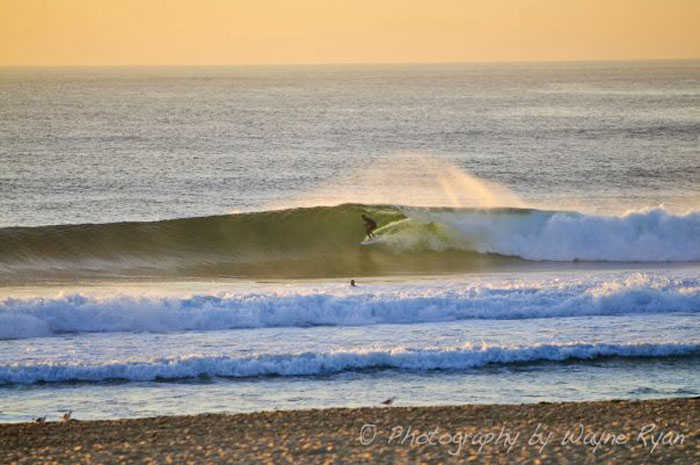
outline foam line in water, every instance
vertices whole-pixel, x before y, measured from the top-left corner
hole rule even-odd
[[[543,345],[516,347],[485,346],[479,347],[466,346],[462,347],[437,349],[412,349],[398,348],[387,350],[365,350],[266,355],[247,357],[202,357],[194,356],[138,362],[122,362],[99,365],[75,365],[61,364],[0,366],[0,384],[28,384],[78,381],[93,382],[112,380],[144,381],[192,378],[204,376],[237,377],[280,376],[305,376],[326,375],[349,371],[376,369],[395,369],[415,371],[446,370],[467,370],[493,365],[572,361],[579,361],[613,357],[630,358],[684,357],[700,355],[700,344],[589,344]]]
[[[285,293],[279,290],[267,293],[206,295],[179,298],[169,297],[137,297],[129,296],[101,298],[75,294],[56,298],[10,299],[0,302],[0,339],[12,339],[49,336],[62,333],[99,332],[157,332],[272,327],[302,327],[320,325],[350,325],[399,324],[478,319],[515,319],[657,313],[700,312],[700,282],[696,279],[672,279],[651,274],[637,273],[618,278],[585,280],[510,283],[466,282],[442,283],[438,286],[416,287],[408,285],[395,285],[358,288],[352,291],[331,286],[325,289],[291,289]]]

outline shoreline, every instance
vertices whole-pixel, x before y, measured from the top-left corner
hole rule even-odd
[[[78,421],[65,422],[0,424],[0,463],[148,463],[153,461],[160,463],[431,463],[631,463],[700,463],[700,397],[687,398],[497,405],[470,405],[427,407],[380,407],[266,411],[242,414],[210,414],[113,420],[79,421],[79,412],[74,414]]]

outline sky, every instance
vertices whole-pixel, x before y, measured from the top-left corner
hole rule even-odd
[[[700,0],[0,0],[0,66],[151,65],[222,65],[332,63],[385,63],[669,59],[700,59]]]

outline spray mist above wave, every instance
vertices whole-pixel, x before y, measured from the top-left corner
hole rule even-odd
[[[625,359],[678,357],[695,357],[700,355],[700,344],[695,343],[685,344],[667,343],[663,344],[641,343],[637,344],[549,344],[507,347],[483,345],[479,348],[468,345],[462,347],[442,348],[407,349],[402,347],[385,350],[361,350],[264,355],[241,357],[220,356],[212,357],[192,356],[148,361],[118,362],[94,365],[46,364],[0,366],[0,384],[35,384],[41,382],[55,383],[80,381],[97,382],[112,380],[145,381],[207,377],[310,376],[329,375],[348,371],[390,369],[417,371],[449,370],[453,371],[475,369],[487,366],[505,366],[515,364],[527,364],[595,360],[615,357]]]
[[[264,205],[264,209],[285,209],[360,203],[367,205],[392,205],[429,207],[436,206],[456,208],[527,208],[526,203],[515,193],[506,187],[491,181],[479,178],[460,166],[443,157],[417,153],[398,153],[391,156],[380,158],[368,166],[356,167],[342,175],[320,183],[318,188],[283,201],[274,201]]]
[[[0,302],[0,339],[17,339],[49,336],[65,333],[98,332],[154,332],[219,330],[268,327],[359,326],[382,324],[407,324],[477,319],[520,319],[666,313],[696,313],[700,311],[700,283],[699,279],[669,278],[646,274],[633,274],[617,278],[602,280],[582,280],[488,284],[469,280],[426,287],[398,286],[360,288],[350,290],[344,286],[306,290],[297,287],[284,292],[278,290],[266,293],[235,293],[186,297],[94,297],[79,295],[62,296],[54,298],[10,299]]]

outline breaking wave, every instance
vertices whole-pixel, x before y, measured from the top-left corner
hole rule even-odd
[[[484,346],[475,348],[471,346],[437,349],[414,349],[398,348],[387,350],[362,350],[231,357],[227,356],[207,357],[190,356],[141,362],[118,362],[96,365],[49,364],[0,366],[0,384],[25,384],[71,382],[99,382],[112,380],[145,381],[207,377],[311,376],[328,375],[349,371],[381,369],[394,369],[414,371],[447,370],[467,370],[493,365],[527,364],[549,362],[581,361],[615,357],[625,358],[695,357],[700,355],[700,344],[588,344],[542,345],[519,347]]]
[[[490,269],[503,265],[524,264],[523,260],[536,261],[700,262],[700,211],[677,216],[660,207],[618,216],[587,215],[580,213],[508,208],[469,209],[387,206],[345,204],[333,207],[317,207],[149,222],[1,228],[0,233],[0,282],[30,282],[37,279],[178,276],[242,277],[257,278],[359,276],[363,275],[422,274]],[[370,246],[361,246],[365,231],[360,217],[364,212],[379,223],[376,242]]]
[[[265,293],[236,293],[182,297],[97,297],[77,294],[52,298],[7,299],[0,302],[0,339],[16,339],[49,336],[64,333],[99,332],[156,332],[271,327],[303,327],[324,325],[357,326],[380,324],[403,324],[478,319],[519,319],[657,313],[700,313],[700,281],[696,278],[675,279],[643,273],[633,273],[619,278],[490,284],[469,280],[425,287],[405,285],[359,287],[351,290],[344,286],[327,285],[325,289],[310,289],[296,288]]]

